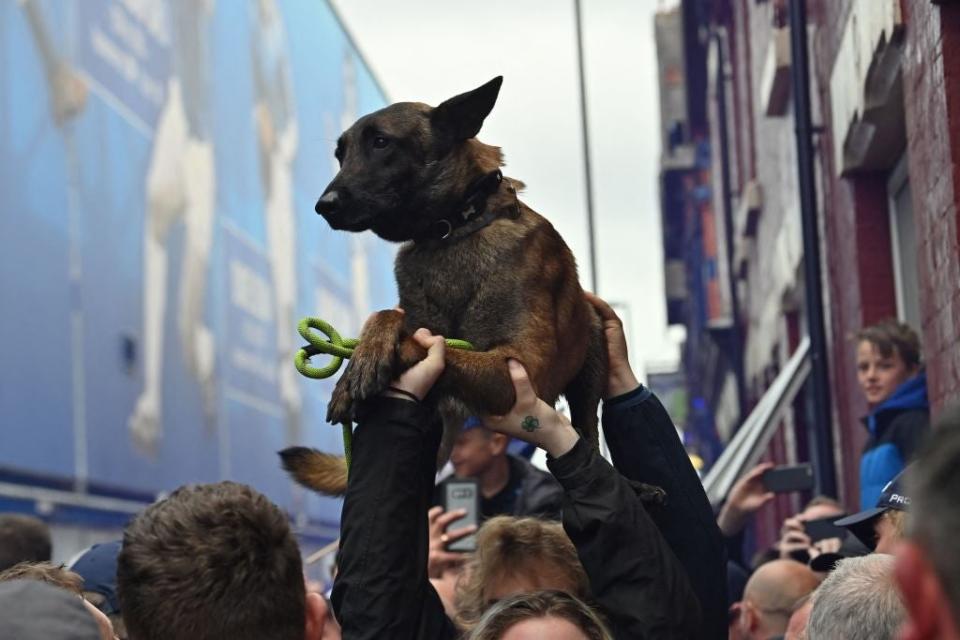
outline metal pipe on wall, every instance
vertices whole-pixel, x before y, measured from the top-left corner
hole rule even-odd
[[[805,0],[790,0],[789,10],[792,65],[791,66],[802,226],[806,307],[811,347],[811,375],[809,380],[813,402],[813,419],[810,424],[811,447],[818,493],[836,497],[837,490],[832,428],[832,417],[827,350],[821,282],[820,255],[816,190],[814,175],[813,129],[810,96],[806,4]]]
[[[588,240],[592,291],[598,294],[598,279],[595,246],[594,219],[589,133],[583,43],[581,9],[580,0],[574,0],[575,19],[579,76],[580,102],[581,110],[585,184],[588,232]]]

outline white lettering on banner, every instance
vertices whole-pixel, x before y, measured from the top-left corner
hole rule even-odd
[[[116,5],[110,7],[110,25],[113,32],[120,41],[135,55],[141,59],[145,58],[147,54],[147,47],[146,38],[143,32],[128,16],[128,14]]]
[[[121,50],[114,41],[103,33],[97,26],[91,35],[91,41],[93,49],[100,57],[128,82],[133,81],[139,74],[138,64],[133,56]]]
[[[125,9],[140,22],[143,26],[160,45],[165,47],[170,45],[170,31],[164,4],[155,0],[120,0]]]
[[[244,263],[238,260],[230,260],[230,294],[231,304],[249,314],[254,318],[263,322],[269,322],[272,318],[271,295],[271,289],[268,281]]]
[[[349,299],[345,300],[326,287],[318,286],[315,290],[317,315],[326,321],[338,331],[343,338],[359,337],[359,324]]]
[[[258,355],[245,349],[237,347],[232,347],[230,353],[230,365],[237,370],[258,378],[267,384],[273,385],[276,381],[276,374],[277,368],[276,363],[267,358]]]

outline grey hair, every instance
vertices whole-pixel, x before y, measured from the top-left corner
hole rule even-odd
[[[893,579],[894,557],[882,554],[872,554],[867,556],[842,560],[813,595],[813,604],[807,627],[807,637],[811,640],[894,640],[902,623],[907,615]]]
[[[957,538],[960,533],[960,502],[957,497],[960,493],[960,413],[960,403],[955,403],[944,411],[919,457],[920,462],[910,466],[907,472],[907,484],[912,500],[906,535],[921,546],[927,555],[950,603],[954,620],[960,621],[960,555],[956,552]]]

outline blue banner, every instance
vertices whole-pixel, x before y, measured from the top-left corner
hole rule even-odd
[[[383,94],[326,3],[95,0],[0,2],[0,235],[0,477],[32,478],[37,483],[147,498],[185,483],[234,479],[250,483],[295,514],[331,527],[339,520],[339,501],[305,496],[282,474],[275,451],[293,443],[340,451],[340,430],[323,422],[332,382],[307,381],[293,370],[292,355],[301,342],[295,327],[302,316],[318,314],[352,337],[370,311],[395,305],[391,246],[371,236],[332,232],[312,207],[336,169],[332,153],[336,137],[360,115],[384,106]]]

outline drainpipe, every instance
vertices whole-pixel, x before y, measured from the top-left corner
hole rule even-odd
[[[794,109],[803,241],[804,269],[807,317],[811,344],[811,371],[809,380],[813,402],[809,431],[812,444],[811,450],[818,493],[836,498],[837,490],[832,428],[832,417],[827,350],[821,286],[820,257],[816,187],[814,177],[813,129],[811,117],[808,56],[806,0],[790,0],[789,8]]]
[[[727,268],[731,305],[731,323],[728,356],[735,378],[738,408],[738,423],[743,421],[747,414],[743,339],[740,321],[739,297],[737,287],[737,278],[734,268],[734,221],[730,163],[729,140],[726,87],[727,74],[724,53],[724,38],[719,29],[713,29],[711,35],[717,49],[717,114],[719,122],[719,136],[723,211],[727,254]]]

